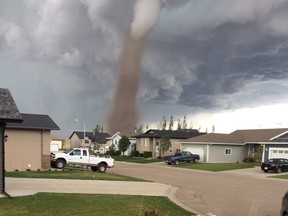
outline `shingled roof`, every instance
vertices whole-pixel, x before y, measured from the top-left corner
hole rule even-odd
[[[231,144],[236,143],[240,144],[258,142],[270,142],[277,137],[283,134],[288,133],[288,128],[282,128],[280,129],[261,129],[241,130],[237,130],[229,134],[224,134],[214,133],[202,135],[185,140],[185,142],[214,143],[229,143]]]
[[[95,132],[85,132],[85,136],[91,139],[92,140],[96,141],[98,143],[106,143],[106,139],[110,137],[112,137],[107,133],[103,133],[99,132],[93,133]],[[77,135],[79,139],[84,139],[84,132],[82,131],[74,131],[70,137],[70,139],[69,137],[70,140],[74,133],[75,134]]]
[[[0,88],[0,122],[21,122],[22,120],[21,116],[10,92],[8,89]]]
[[[7,123],[7,128],[27,129],[32,129],[51,130],[60,130],[60,129],[56,123],[47,115],[33,114],[25,114],[21,113],[21,114],[23,121],[22,123]]]
[[[185,139],[201,135],[206,133],[199,133],[199,131],[194,129],[180,130],[173,131],[171,130],[158,130],[152,129],[150,130],[149,130],[143,134],[137,135],[134,137],[139,138],[159,138],[167,136],[168,137],[174,139]]]

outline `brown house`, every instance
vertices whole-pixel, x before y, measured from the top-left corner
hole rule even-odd
[[[60,129],[52,119],[48,115],[28,114],[21,114],[23,121],[22,123],[7,123],[5,133],[9,137],[5,143],[5,170],[24,170],[29,169],[33,170],[50,168],[50,152],[51,130],[58,130]]]

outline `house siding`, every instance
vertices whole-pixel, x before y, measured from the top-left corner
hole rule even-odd
[[[247,155],[248,150],[247,147],[240,146],[222,145],[213,145],[209,146],[209,152],[210,150],[208,161],[206,162],[216,162],[220,163],[229,162],[242,162],[243,160]],[[231,149],[231,154],[225,154],[225,149]]]
[[[46,169],[50,168],[50,142],[51,138],[50,135],[50,131],[29,130],[6,129],[5,133],[8,135],[8,140],[5,144],[5,170],[23,170],[30,169],[34,170],[39,169]]]

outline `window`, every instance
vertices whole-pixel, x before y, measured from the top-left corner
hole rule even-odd
[[[226,148],[225,151],[225,155],[231,155],[232,153],[232,149],[230,148]]]
[[[114,144],[117,145],[117,140],[116,141],[115,139]]]
[[[80,156],[81,154],[81,150],[75,150],[71,152],[70,155],[79,155]]]
[[[87,150],[83,150],[83,156],[87,156]]]

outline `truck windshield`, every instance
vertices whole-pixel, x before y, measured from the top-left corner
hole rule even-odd
[[[68,149],[63,152],[66,154],[67,154],[73,150],[74,149]]]

